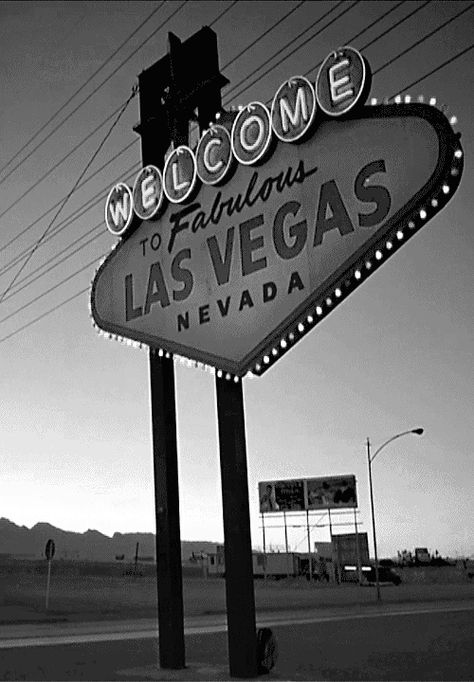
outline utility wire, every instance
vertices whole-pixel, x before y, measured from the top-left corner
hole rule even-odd
[[[81,295],[89,291],[89,287],[87,287],[76,293],[47,311],[46,311],[21,327],[5,336],[0,339],[0,343],[2,343],[39,321],[58,309],[65,305],[71,301],[77,298]]]
[[[0,252],[3,251],[16,241],[24,234],[31,229],[56,208],[60,205],[64,197],[62,197],[57,203],[52,206],[40,216],[30,223],[4,245],[0,247]],[[101,172],[109,165],[139,141],[137,137],[131,142],[119,151],[93,173],[77,186],[76,191],[81,188]],[[93,201],[93,198],[87,201]]]
[[[151,33],[139,46],[114,69],[110,75],[106,78],[84,99],[59,123],[54,127],[42,141],[38,144],[17,164],[0,180],[0,185],[36,151],[68,120],[88,101],[92,98],[94,94],[118,72],[137,52],[143,48],[145,44],[149,42],[154,35],[180,11],[189,0],[183,0],[179,7]]]
[[[22,194],[21,200],[34,189],[53,172],[68,158],[84,144],[104,125],[116,114],[120,111],[120,106],[114,111],[88,134],[72,149],[53,166],[46,172],[30,187]],[[301,0],[296,7],[291,10],[268,29],[229,62],[221,68],[226,68],[240,57],[244,52],[252,47],[279,24],[300,7],[306,0]],[[9,241],[0,248],[0,252],[7,248],[40,220],[38,217],[36,220],[25,228]],[[235,0],[210,23],[211,26],[218,22],[239,0]],[[17,205],[18,201],[15,201],[0,213],[0,219],[12,208]],[[108,162],[86,180],[86,182],[103,169],[107,164],[118,156],[117,154]],[[119,154],[128,149],[138,141],[138,137],[125,148]]]
[[[474,48],[474,43],[473,43],[467,47],[459,52],[436,67],[419,78],[413,81],[388,98],[393,99],[397,95],[401,93],[418,84],[430,76],[449,65],[458,59],[466,54]]]
[[[83,144],[120,110],[120,106],[79,143],[38,180],[21,196],[23,197],[37,186],[66,159]],[[307,0],[302,0],[298,4],[276,22],[245,48],[221,68],[226,68],[240,57],[245,52],[253,47],[260,41],[270,32],[285,20],[303,4]],[[0,248],[0,252],[5,249],[13,243],[36,224],[60,203],[60,201],[39,218],[25,228],[8,242]],[[138,139],[136,139],[99,169],[84,182],[79,186],[83,185],[105,168],[105,166],[138,141]],[[235,0],[217,16],[210,25],[211,26],[218,22],[239,0]],[[13,202],[0,216],[0,218],[17,203]]]
[[[417,7],[383,32],[370,41],[358,50],[363,51],[403,23],[426,6],[432,0],[427,0],[422,4]],[[386,12],[364,29],[353,36],[346,41],[346,44],[351,43],[358,38],[374,25],[386,17],[390,12],[399,7],[402,3],[400,3]],[[323,63],[320,61],[304,73],[305,77],[318,68]]]
[[[373,72],[374,76],[381,71],[392,64],[412,50],[420,45],[425,41],[430,38],[465,13],[474,7],[474,3],[472,3],[456,14],[421,38],[418,38],[414,43],[392,58],[390,59],[384,64]]]
[[[392,25],[380,34],[360,48],[361,51],[367,49],[374,44],[404,23],[406,21],[426,7],[433,0],[426,0],[422,4],[418,6],[394,24]]]
[[[241,56],[252,48],[272,31],[298,9],[302,5],[307,1],[305,0],[301,0],[300,2],[271,26],[250,43],[242,50],[222,67],[223,69],[227,68],[241,57]]]
[[[75,152],[88,140],[96,133],[120,111],[123,105],[121,105],[113,112],[92,131],[78,143],[64,156],[38,179],[22,193],[21,200],[31,192],[59,167],[61,164]],[[0,213],[0,219],[4,217],[10,210],[18,204],[18,199],[16,199]]]
[[[107,234],[103,229],[103,221],[101,221],[81,235],[75,240],[69,244],[22,278],[17,280],[17,284],[32,280],[21,287],[16,288],[3,300],[7,300],[15,295],[35,281],[47,274],[53,269],[75,254],[96,239]],[[96,235],[53,265],[40,275],[31,280],[34,275],[43,269],[85,238],[100,229],[100,233]],[[43,245],[57,234],[74,222],[92,207],[87,207],[81,214],[76,216],[60,229],[51,234],[48,239],[46,239],[41,243]],[[1,272],[0,275],[6,274],[4,273],[13,267],[18,261]],[[99,201],[103,199],[102,193],[100,193]],[[128,180],[128,172],[125,176]],[[119,177],[125,177],[122,175]]]
[[[0,305],[4,298],[16,281],[49,231],[65,205],[74,192],[87,171],[103,147],[131,101],[137,95],[137,89],[134,88],[112,125],[81,173],[71,189],[64,199],[51,221],[33,248],[25,259],[23,263],[4,291],[0,298]]]
[[[54,165],[47,171],[31,186],[21,195],[21,200],[34,189],[43,181],[55,170],[68,158],[76,151],[100,129],[104,125],[110,120],[111,120],[116,113],[121,110],[119,106],[117,109],[110,114],[92,131],[87,135],[71,150],[64,156]],[[220,13],[210,24],[211,27],[221,19],[226,13],[230,11],[235,4],[237,4],[238,0],[234,0],[231,4]],[[6,244],[2,247],[0,247],[0,251],[4,250],[8,246],[21,236],[30,226],[27,227]],[[18,199],[13,202],[0,214],[0,219],[12,208],[18,204]],[[164,22],[155,31],[140,47],[141,48],[166,22]],[[68,119],[66,117],[59,126],[56,127],[54,131],[51,131],[50,136]],[[80,106],[88,100],[86,98],[68,117],[75,113]],[[44,140],[30,153],[32,153],[48,138],[44,138]],[[166,20],[167,21],[173,17],[178,10]],[[5,178],[1,179],[0,184],[1,185],[3,181],[8,176],[5,176]],[[29,157],[25,157],[20,164]],[[114,71],[109,78],[117,72]],[[189,0],[184,0],[183,4],[188,1]],[[98,88],[90,95],[95,93]],[[102,85],[107,81],[103,81]],[[93,174],[96,175],[98,171]],[[123,64],[126,62],[122,62],[122,66]],[[131,143],[127,148],[131,146]],[[136,53],[133,53],[131,56]]]
[[[105,236],[105,233],[102,228],[103,226],[102,221],[92,228],[92,232],[98,232],[95,235],[75,249],[70,253],[54,263],[55,260],[66,252],[73,246],[79,242],[84,238],[84,235],[77,239],[33,271],[26,277],[18,281],[18,284],[30,280],[11,291],[4,299],[5,302],[37,281],[75,255],[84,248],[99,238]],[[33,275],[46,267],[49,263],[53,263],[46,271],[33,277]]]
[[[340,5],[345,4],[344,0],[340,0],[337,4],[332,7],[308,27],[294,37],[255,69],[249,74],[229,89],[226,93],[226,98],[230,95],[241,85],[250,78],[258,71],[264,67],[285,49],[293,44],[301,37],[337,9]],[[295,51],[294,49],[290,54],[284,57],[275,65],[245,88],[235,95],[233,95],[234,98],[238,96],[246,89],[259,80],[276,66],[283,61]],[[322,30],[333,23],[341,16],[352,8],[360,0],[356,0],[353,4],[325,26]],[[319,32],[310,36],[309,40],[313,39]]]
[[[226,14],[236,5],[239,0],[234,0],[231,4],[220,13],[209,25],[211,28]]]
[[[58,288],[94,264],[101,258],[108,254],[102,254],[102,256],[97,256],[89,262],[77,270],[55,284],[37,296],[4,317],[0,319],[0,324],[13,317],[27,308],[31,305]]]
[[[57,225],[55,230],[49,233],[47,237],[41,242],[40,246],[43,246],[90,210],[98,203],[103,201],[104,194],[111,184],[109,184],[92,197],[84,204],[77,209],[64,220]],[[0,276],[2,276],[19,262],[23,256],[30,252],[34,245],[34,243],[18,254],[0,270]],[[113,185],[120,181],[124,181],[124,179],[131,179],[130,176],[135,173],[141,166],[140,162],[137,162],[126,171],[120,173],[111,183]]]
[[[102,64],[99,68],[95,70],[93,74],[86,79],[86,80],[61,106],[24,144],[5,164],[0,170],[0,175],[9,166],[11,162],[17,158],[28,145],[40,135],[43,131],[70,103],[93,79],[98,73],[104,69],[107,65],[140,30],[162,7],[167,0],[162,0],[158,7],[154,8],[140,24]]]

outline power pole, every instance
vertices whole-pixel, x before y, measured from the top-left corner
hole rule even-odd
[[[209,27],[204,27],[183,43],[173,34],[169,33],[168,54],[139,75],[140,105],[140,123],[134,128],[141,136],[142,157],[143,165],[153,164],[163,168],[166,152],[172,143],[175,147],[188,142],[189,121],[196,119],[194,112],[197,108],[197,120],[201,131],[221,108],[220,90],[228,81],[219,73],[216,35]],[[155,498],[159,641],[159,659],[161,668],[180,669],[185,667],[185,657],[179,505],[174,365],[172,356],[160,356],[158,350],[149,348]]]

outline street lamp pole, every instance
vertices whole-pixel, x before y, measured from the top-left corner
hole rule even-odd
[[[368,469],[369,477],[369,485],[371,509],[374,551],[375,565],[375,574],[377,598],[377,602],[381,602],[381,596],[379,576],[378,557],[377,551],[376,534],[375,513],[373,495],[372,468],[372,464],[375,458],[383,448],[394,440],[406,435],[412,434],[419,435],[423,435],[423,428],[416,428],[397,434],[386,441],[377,449],[375,453],[371,456],[370,451],[370,441],[367,436],[367,451]]]

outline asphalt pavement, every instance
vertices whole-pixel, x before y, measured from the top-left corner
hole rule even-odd
[[[277,640],[279,653],[275,669],[260,679],[277,680],[474,680],[474,600],[411,604],[385,604],[368,607],[343,607],[305,611],[281,611],[258,615],[258,625],[271,626]],[[225,615],[186,618],[186,668],[178,671],[162,670],[158,664],[157,624],[151,619],[86,623],[48,623],[0,625],[0,680],[230,680],[227,656],[227,639]]]

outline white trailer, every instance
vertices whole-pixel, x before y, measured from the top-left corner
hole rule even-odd
[[[252,556],[253,564],[253,573],[255,577],[269,577],[277,579],[287,577],[293,577],[301,575],[301,558],[299,554],[295,553],[270,553],[264,554],[260,552],[254,552]],[[210,576],[225,576],[225,569],[224,556],[222,552],[217,552],[207,554],[207,574]]]

